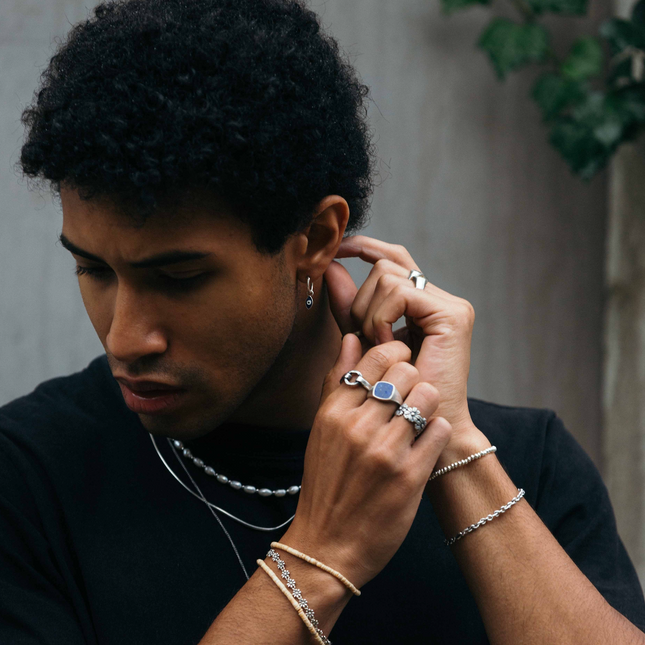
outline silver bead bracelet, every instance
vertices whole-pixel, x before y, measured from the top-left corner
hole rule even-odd
[[[276,497],[283,497],[286,495],[295,495],[299,493],[301,489],[301,485],[295,485],[285,489],[278,489],[260,488],[250,485],[245,485],[238,481],[231,479],[225,475],[216,472],[212,467],[205,464],[204,461],[193,455],[189,448],[185,447],[181,441],[177,440],[172,440],[174,447],[180,451],[184,458],[190,461],[196,466],[204,470],[206,474],[214,478],[221,484],[227,485],[236,490],[241,490],[248,494],[257,494],[263,497],[275,496]]]
[[[453,463],[432,473],[428,480],[430,481],[457,468],[468,464],[488,454],[494,453],[497,449],[494,445],[488,448],[459,461]]]
[[[276,564],[281,573],[281,577],[286,580],[286,586],[290,591],[292,595],[296,600],[320,638],[325,645],[332,645],[320,628],[318,620],[315,618],[314,611],[308,605],[307,601],[303,597],[301,591],[297,588],[294,580],[292,579],[284,561],[281,559],[279,554],[271,547],[267,554]]]
[[[522,489],[518,489],[518,494],[511,501],[487,516],[482,518],[477,522],[471,525],[452,538],[444,540],[445,546],[452,546],[455,542],[489,522],[503,514],[515,504],[525,495],[525,491]]]

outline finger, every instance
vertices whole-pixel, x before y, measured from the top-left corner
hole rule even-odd
[[[415,442],[411,451],[412,465],[412,470],[418,473],[420,478],[420,484],[425,485],[432,472],[439,457],[452,436],[453,430],[452,425],[443,417],[435,417],[430,419],[425,429]]]
[[[387,259],[396,263],[405,268],[409,271],[413,269],[420,270],[405,247],[399,245],[387,243],[377,239],[362,235],[348,237],[343,239],[336,255],[337,258],[357,257],[367,262],[374,264],[380,259]]]
[[[372,385],[382,378],[389,368],[398,362],[409,362],[411,358],[411,351],[405,344],[399,341],[395,341],[370,348],[355,366],[348,368],[359,371],[366,380]],[[363,403],[367,397],[367,390],[360,385],[352,386],[343,383],[341,390],[337,390],[348,407],[357,407]]]
[[[408,273],[406,269],[389,260],[379,260],[372,268],[367,278],[358,290],[351,307],[350,315],[355,329],[360,329],[362,328],[366,313],[375,295],[377,288],[382,297],[388,293],[386,288],[384,292],[384,287],[392,288],[408,277]]]
[[[418,327],[427,335],[433,333],[433,328],[444,325],[453,308],[454,297],[450,300],[437,295],[407,286],[407,280],[393,287],[388,285],[381,291],[377,290],[365,316],[362,330],[366,337],[376,344],[390,341],[394,339],[392,327],[404,314]]]
[[[324,380],[321,398],[321,403],[328,398],[330,394],[340,387],[340,378],[350,370],[354,369],[361,359],[363,355],[361,340],[354,334],[349,333],[343,337],[339,354],[334,365]]]
[[[427,382],[421,381],[417,382],[406,397],[404,398],[404,402],[408,407],[417,409],[420,415],[428,421],[438,408],[440,400],[440,394],[436,387]],[[391,433],[408,439],[411,446],[415,441],[419,432],[411,421],[407,419],[402,415],[395,415],[390,422]]]
[[[406,362],[399,362],[390,367],[379,381],[383,381],[393,384],[400,394],[404,401],[413,388],[418,382],[420,377],[417,368]],[[383,401],[374,398],[368,397],[360,408],[382,427],[392,419],[398,407],[398,403]]]
[[[351,316],[351,309],[358,290],[351,276],[345,267],[338,262],[332,261],[324,275],[327,286],[331,311],[342,333],[345,334],[360,328],[353,323]]]

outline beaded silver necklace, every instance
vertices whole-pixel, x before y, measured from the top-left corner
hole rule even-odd
[[[222,508],[206,500],[202,493],[197,494],[186,485],[175,473],[170,467],[159,450],[153,435],[149,433],[152,442],[156,452],[164,465],[169,472],[189,493],[202,501],[212,510],[216,510],[237,522],[249,528],[260,531],[268,532],[280,529],[289,524],[295,516],[295,514],[279,525],[272,527],[264,527],[252,524],[243,520]],[[178,459],[183,467],[184,465],[177,453],[178,448],[174,444],[172,439],[167,438],[171,449]],[[184,467],[189,477],[195,486],[197,486],[188,472]],[[227,535],[233,544],[231,538]]]
[[[227,485],[236,490],[241,490],[248,494],[258,494],[263,497],[275,496],[276,497],[283,497],[286,495],[294,495],[300,492],[301,486],[297,484],[286,489],[278,489],[260,488],[250,485],[245,485],[238,481],[229,479],[227,476],[217,472],[211,467],[207,465],[200,459],[194,456],[190,450],[179,440],[171,440],[173,445],[185,458],[204,471],[208,475],[215,478],[218,482]]]

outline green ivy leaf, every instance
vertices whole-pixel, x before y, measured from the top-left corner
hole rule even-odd
[[[599,41],[593,37],[583,37],[576,40],[573,45],[569,54],[561,66],[561,73],[566,77],[575,81],[579,81],[586,80],[601,73],[603,68],[603,52]]]
[[[568,108],[582,101],[585,96],[585,87],[582,83],[568,79],[553,73],[545,73],[538,78],[533,87],[532,96],[542,110],[544,121],[549,121]]]
[[[588,0],[526,0],[535,13],[540,14],[547,12],[571,15],[582,15],[586,14],[588,6]]]
[[[645,49],[645,27],[630,21],[618,18],[614,18],[602,24],[600,28],[600,34],[608,41],[613,54],[619,53],[628,47],[634,47],[640,49]]]
[[[443,11],[448,14],[458,10],[465,9],[473,6],[480,5],[489,5],[491,0],[441,0],[441,3]]]
[[[592,130],[570,117],[561,117],[554,125],[551,131],[550,140],[552,144],[560,153],[568,163],[573,172],[588,180],[601,169],[605,166],[609,159],[610,154],[606,147],[596,139]]]
[[[496,18],[490,23],[481,36],[478,44],[489,56],[499,78],[504,79],[507,73],[529,63],[542,61],[547,57],[549,50],[549,35],[545,28],[535,23],[518,24],[504,18]]]

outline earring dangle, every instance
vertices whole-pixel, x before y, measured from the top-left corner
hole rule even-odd
[[[313,284],[310,277],[308,275],[307,279],[307,283],[308,295],[306,301],[306,305],[307,309],[311,309],[313,305],[314,301],[313,297],[314,295],[314,291]]]

